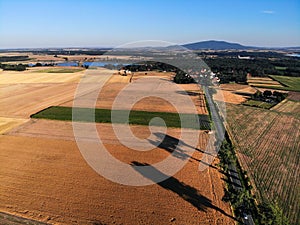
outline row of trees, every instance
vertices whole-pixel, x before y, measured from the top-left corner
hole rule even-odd
[[[30,59],[29,56],[1,56],[0,58],[0,62],[5,62],[20,61],[25,61]]]
[[[288,94],[286,93],[279,92],[277,91],[266,90],[263,92],[257,91],[255,94],[251,95],[251,98],[255,100],[265,101],[270,100],[277,102],[280,102],[286,98]]]
[[[4,70],[20,71],[22,71],[26,70],[27,66],[28,65],[20,64],[1,64],[0,62],[0,68]]]

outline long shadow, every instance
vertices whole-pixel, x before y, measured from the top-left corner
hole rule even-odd
[[[226,173],[222,171],[217,167],[208,163],[204,161],[199,160],[201,161],[199,162],[214,169],[219,171],[221,173],[225,175],[226,175]]]
[[[155,132],[154,134],[157,138],[157,140],[156,141],[150,140],[148,141],[152,144],[167,151],[173,155],[173,156],[178,158],[184,160],[190,157],[190,156],[185,149],[184,151],[180,146],[185,146],[191,149],[191,150],[195,150],[202,153],[214,156],[214,155],[208,152],[206,152],[198,148],[196,148],[188,144],[183,141],[169,135],[165,134],[161,132]],[[201,162],[201,160],[191,157],[193,159],[199,162]]]
[[[242,186],[232,181],[228,178],[221,178],[224,182],[225,180],[225,184],[226,183],[232,184],[231,185],[236,187],[237,188],[244,188]]]
[[[190,157],[189,156],[186,151],[179,147],[184,143],[178,139],[173,137],[166,134],[160,133],[161,132],[157,132],[153,134],[159,139],[155,141],[151,140],[149,140],[150,143],[171,153],[174,157],[184,160]]]
[[[194,96],[198,96],[201,94],[199,92],[189,91],[177,91],[175,92],[183,95]]]
[[[188,202],[199,210],[204,211],[208,208],[214,209],[215,210],[223,214],[224,215],[234,219],[231,215],[228,214],[223,210],[212,204],[211,200],[200,194],[197,189],[194,188],[184,183],[173,177],[169,177],[169,178],[161,182],[157,183],[157,184],[167,190],[169,190],[175,193],[183,199]],[[146,163],[142,163],[134,161],[130,163],[134,169],[145,177],[149,179],[154,181],[154,178],[161,177],[167,177],[167,175],[161,172],[152,166]],[[146,167],[147,169],[144,168]]]

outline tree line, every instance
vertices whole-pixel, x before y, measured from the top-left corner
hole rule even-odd
[[[235,82],[242,83],[247,83],[247,73],[254,77],[265,77],[269,75],[278,75],[300,77],[300,59],[276,59],[272,60],[263,58],[261,59],[247,59],[229,58],[225,58],[220,57],[216,58],[206,58],[205,61],[212,71],[216,73],[219,78],[221,83]]]
[[[4,70],[20,71],[22,71],[27,70],[25,69],[29,66],[28,65],[20,64],[1,64],[0,62],[0,68]]]

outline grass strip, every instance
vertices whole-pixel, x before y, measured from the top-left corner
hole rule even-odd
[[[100,109],[98,108],[94,109],[90,108],[77,108],[56,106],[52,106],[41,111],[35,114],[31,115],[31,118],[44,119],[56,120],[69,121],[90,122],[103,123],[113,123],[111,118],[113,112],[113,122],[116,123],[125,124],[126,123],[138,125],[149,125],[150,120],[156,117],[161,118],[165,123],[167,127],[184,128],[207,130],[211,128],[209,115],[195,114],[183,114],[164,112],[135,111],[121,110]],[[158,121],[154,119],[152,125],[157,126],[161,126],[163,125],[155,121]],[[72,116],[73,110],[77,113],[74,121]],[[200,127],[196,125],[198,120]],[[128,117],[128,113],[129,115],[129,120]]]

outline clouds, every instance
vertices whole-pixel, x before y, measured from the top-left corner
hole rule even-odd
[[[275,11],[271,10],[264,10],[262,11],[261,12],[261,13],[266,14],[275,14]]]

